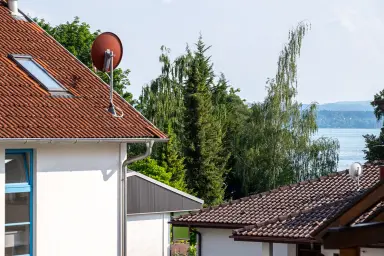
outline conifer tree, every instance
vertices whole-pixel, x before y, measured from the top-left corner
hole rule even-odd
[[[206,204],[213,205],[220,203],[224,197],[224,177],[226,173],[226,165],[228,157],[223,155],[223,144],[222,146],[223,135],[219,121],[214,114],[211,89],[214,81],[214,74],[210,57],[206,57],[206,52],[210,47],[207,48],[200,37],[196,45],[197,49],[194,53],[188,52],[192,56],[188,64],[186,72],[187,76],[185,84],[185,93],[184,97],[185,107],[184,123],[187,128],[184,132],[185,136],[184,150],[186,161],[187,172],[186,178],[188,186],[197,196],[204,199]]]

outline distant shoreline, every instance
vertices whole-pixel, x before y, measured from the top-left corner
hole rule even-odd
[[[348,127],[344,128],[340,127],[318,127],[318,129],[338,129],[353,130],[379,130],[383,128],[358,128]]]

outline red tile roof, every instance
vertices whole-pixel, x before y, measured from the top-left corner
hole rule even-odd
[[[380,214],[384,212],[384,201],[382,201],[378,203],[371,209],[362,214],[352,225],[354,225],[368,222]]]
[[[15,20],[10,14],[5,2],[0,0],[0,134],[0,138],[135,138],[166,138],[166,135],[155,127],[130,105],[115,93],[114,100],[116,107],[122,110],[125,115],[121,118],[114,118],[107,110],[109,103],[109,87],[64,48],[47,34],[37,25],[30,21]],[[8,58],[8,54],[21,54],[30,55],[70,92],[73,97],[64,97],[52,96]]]
[[[176,225],[194,226],[199,227],[234,228],[241,228],[234,231],[234,236],[278,237],[283,238],[302,239],[310,241],[315,239],[311,237],[311,233],[321,226],[328,220],[334,217],[343,208],[355,200],[367,190],[375,185],[379,180],[379,167],[375,165],[366,165],[364,169],[360,182],[359,190],[356,182],[349,176],[347,171],[331,174],[321,178],[283,187],[267,192],[233,201],[216,207],[204,209],[197,213],[181,216],[171,222]]]

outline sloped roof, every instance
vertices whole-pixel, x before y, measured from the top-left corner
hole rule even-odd
[[[269,220],[265,222],[234,230],[232,237],[236,239],[243,239],[247,237],[259,237],[257,238],[269,237],[291,239],[316,240],[315,233],[322,230],[327,224],[360,200],[373,188],[378,186],[374,186],[369,189],[364,189],[359,195],[348,197],[344,200],[311,209],[305,210]],[[371,209],[363,213],[359,218],[354,221],[353,225],[361,224],[366,222],[383,210],[383,202],[379,202]]]
[[[361,223],[365,223],[371,220],[380,214],[384,212],[384,201],[382,201],[378,203],[371,209],[362,214],[352,225],[361,224]]]
[[[204,209],[195,214],[181,216],[171,222],[176,225],[185,225],[201,227],[241,228],[234,231],[234,235],[269,237],[277,237],[309,240],[313,240],[310,234],[319,227],[324,224],[324,222],[333,217],[344,207],[355,200],[367,190],[376,184],[379,180],[379,167],[376,165],[365,165],[358,190],[357,183],[348,175],[348,171],[344,171],[316,179],[278,188],[274,190],[244,198],[211,208]]]
[[[201,205],[204,204],[204,200],[201,199],[189,194],[172,187],[165,184],[149,177],[145,175],[135,171],[131,170],[130,169],[126,175],[127,178],[135,176],[154,184],[172,192],[177,194],[201,204]]]
[[[115,118],[106,110],[109,105],[109,86],[103,82],[90,70],[79,61],[35,23],[29,20],[25,21],[16,19],[12,17],[6,3],[0,0],[0,134],[0,138],[96,138],[166,138],[166,135],[156,128],[137,111],[115,92],[114,99],[115,106],[124,112],[123,118]],[[9,58],[8,54],[16,54],[29,55],[68,90],[72,97],[53,96],[32,79]]]

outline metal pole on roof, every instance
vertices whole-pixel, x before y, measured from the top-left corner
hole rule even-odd
[[[112,51],[108,49],[105,53],[105,64],[104,62],[105,68],[109,66],[110,73],[109,77],[110,95],[110,104],[108,108],[108,110],[113,116],[117,116],[114,104],[113,103],[113,68],[113,58],[114,56],[113,51]]]

